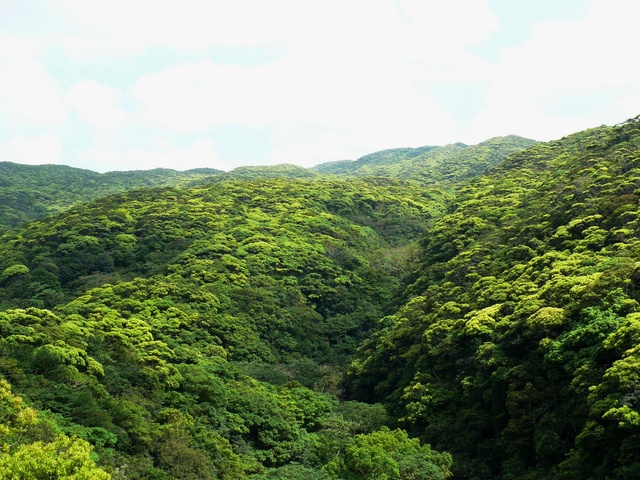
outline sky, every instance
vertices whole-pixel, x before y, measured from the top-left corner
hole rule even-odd
[[[637,60],[637,24],[640,14],[638,0],[109,0],[0,0],[0,160],[26,164],[63,164],[99,172],[163,167],[179,170],[206,167],[229,171],[238,166],[289,163],[309,167],[323,162],[350,159],[387,148],[463,143],[475,144],[492,137],[514,134],[542,141],[552,140],[586,128],[619,123],[640,114],[640,65]]]

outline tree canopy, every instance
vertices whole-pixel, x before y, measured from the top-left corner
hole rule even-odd
[[[360,161],[309,170],[291,166],[243,168],[233,172],[137,173],[132,181],[97,188],[96,196],[67,197],[55,181],[32,187],[38,168],[28,169],[22,186],[31,196],[8,190],[0,247],[0,472],[2,478],[184,479],[548,479],[639,478],[640,399],[640,210],[640,118],[614,126],[590,129],[553,142],[537,143],[511,136],[470,147],[460,144],[380,152]]]

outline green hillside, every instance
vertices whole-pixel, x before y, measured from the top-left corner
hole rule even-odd
[[[117,478],[249,478],[281,478],[290,471],[293,478],[335,478],[369,469],[371,479],[384,472],[360,455],[386,455],[391,471],[425,470],[446,477],[451,459],[409,438],[404,431],[382,428],[387,421],[383,407],[355,402],[338,403],[340,370],[346,358],[375,327],[378,319],[391,311],[395,295],[405,287],[416,248],[412,243],[443,209],[443,196],[399,181],[299,181],[278,179],[219,182],[206,187],[137,190],[76,207],[61,215],[32,222],[27,227],[7,233],[0,240],[0,302],[6,310],[0,314],[0,371],[13,390],[39,411],[39,420],[12,435],[26,446],[35,441],[59,442],[74,435],[94,446],[99,466]],[[393,448],[378,452],[380,442],[392,442]],[[20,414],[11,401],[5,408],[15,416]]]
[[[260,178],[278,178],[301,179],[311,179],[316,178],[320,175],[312,170],[289,164],[281,164],[270,166],[250,166],[238,167],[222,175],[215,179],[217,181],[234,179],[239,180],[252,180]]]
[[[166,186],[173,186],[207,178],[223,172],[213,169],[197,169],[183,172],[167,169],[157,169],[145,171],[110,172],[102,174],[87,170],[60,165],[24,165],[7,162],[0,162],[0,233],[33,219],[61,212],[76,204],[83,203],[111,194],[139,188]]]
[[[406,305],[381,321],[381,329],[360,350],[350,369],[348,393],[354,398],[384,402],[400,426],[454,455],[456,478],[544,479],[639,478],[640,466],[636,453],[640,448],[639,358],[640,332],[638,196],[640,185],[640,119],[635,119],[614,127],[602,127],[575,134],[559,141],[537,145],[513,157],[461,190],[453,206],[422,239],[420,278],[405,292]]]
[[[488,167],[501,161],[511,154],[536,143],[519,137],[511,136],[489,140],[476,146],[468,147],[460,143],[444,147],[424,147],[416,149],[396,149],[370,154],[355,162],[336,162],[322,165],[309,169],[289,164],[239,167],[229,172],[204,168],[189,170],[183,172],[159,168],[154,170],[98,173],[62,165],[22,165],[9,162],[0,162],[0,233],[31,220],[60,213],[75,205],[88,202],[109,195],[136,189],[170,186],[202,186],[214,182],[233,180],[251,180],[264,178],[312,179],[325,175],[344,177],[384,177],[419,181],[432,184],[442,182],[465,180],[479,174]]]
[[[367,155],[355,161],[344,161],[321,164],[312,169],[320,173],[351,177],[388,177],[418,181],[425,184],[448,183],[464,181],[473,178],[513,154],[534,145],[535,141],[512,135],[512,136],[493,138],[479,144],[470,146],[460,143],[453,144],[442,147],[427,146],[418,148],[403,148],[387,150]]]
[[[362,169],[373,169],[387,166],[395,164],[403,160],[417,157],[442,148],[437,146],[426,146],[417,148],[395,148],[372,153],[364,156],[354,161],[350,160],[346,160],[323,163],[315,166],[313,170],[323,174],[352,175]],[[464,147],[464,144],[458,144]]]
[[[309,480],[500,479],[640,479],[640,117],[612,127],[598,127],[545,144],[507,136],[472,146],[456,145],[384,151],[354,162],[340,162],[310,170],[292,166],[246,167],[212,177],[182,177],[177,185],[135,189],[103,196],[11,229],[0,238],[0,478],[193,479],[302,479]]]

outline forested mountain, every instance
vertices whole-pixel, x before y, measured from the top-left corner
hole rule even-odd
[[[320,165],[312,169],[286,164],[276,165],[239,167],[229,172],[205,168],[180,171],[159,168],[154,170],[98,173],[87,170],[60,165],[22,165],[9,162],[0,162],[0,234],[27,221],[63,212],[72,206],[88,202],[108,195],[136,189],[169,186],[192,186],[205,185],[214,181],[247,180],[262,178],[312,179],[327,173],[341,177],[373,177],[377,176],[400,179],[419,180],[432,184],[443,181],[467,179],[504,159],[511,154],[536,143],[519,137],[511,136],[493,139],[471,147],[460,144],[444,147],[424,147],[417,149],[397,149],[370,154],[355,162],[348,161]],[[422,155],[436,149],[438,154]],[[346,164],[338,169],[340,163]]]
[[[62,212],[71,206],[93,200],[107,195],[145,187],[174,186],[210,177],[223,172],[213,169],[196,169],[184,172],[167,169],[157,169],[145,171],[110,172],[102,174],[87,170],[60,165],[24,165],[8,162],[0,162],[0,233],[27,221]]]
[[[0,449],[0,478],[19,478],[27,470],[36,478],[193,479],[530,479],[640,479],[640,213],[640,117],[613,127],[595,128],[546,144],[509,136],[469,147],[460,144],[381,152],[357,161],[307,169],[290,166],[244,168],[178,185],[133,190],[106,196],[7,231],[0,239]]]
[[[289,164],[279,164],[281,165],[259,166],[252,166],[238,167],[222,175],[215,180],[219,181],[233,179],[242,179],[249,180],[261,178],[278,178],[301,179],[310,179],[317,178],[319,174],[310,169],[305,168]]]
[[[17,393],[40,411],[39,420],[19,428],[9,424],[10,438],[28,442],[68,442],[71,434],[94,445],[100,466],[116,478],[246,478],[253,474],[285,478],[335,478],[370,469],[371,479],[388,467],[397,472],[428,471],[446,477],[451,457],[431,451],[399,430],[381,429],[387,418],[383,408],[355,402],[337,403],[339,372],[346,358],[392,307],[409,273],[407,265],[417,250],[411,244],[443,210],[443,196],[399,181],[264,180],[218,182],[206,187],[137,190],[78,206],[59,216],[43,219],[5,234],[0,243],[0,301],[6,311],[0,314],[0,372]],[[369,465],[359,455],[377,455],[378,442],[392,442],[394,448],[384,453],[392,467]],[[21,415],[11,402],[5,407],[14,417]],[[15,452],[14,467],[22,462],[22,449]]]
[[[454,455],[456,478],[548,479],[640,479],[640,396],[640,253],[638,196],[640,185],[640,122],[638,118],[618,126],[595,128],[551,143],[539,144],[514,156],[462,189],[449,210],[421,240],[421,275],[407,292],[408,302],[393,315],[383,318],[380,330],[362,348],[350,368],[348,391],[352,398],[384,402],[400,426]]]
[[[535,141],[513,135],[505,137],[496,137],[476,145],[470,146],[460,143],[453,144],[442,147],[428,146],[417,148],[401,148],[382,151],[367,155],[355,161],[343,161],[320,164],[312,169],[319,173],[350,177],[386,177],[413,180],[428,184],[459,182],[471,179],[493,166],[499,163],[510,155],[534,145]]]

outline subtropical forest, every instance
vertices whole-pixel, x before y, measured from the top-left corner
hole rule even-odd
[[[614,126],[596,127],[546,144],[508,135],[477,144],[395,149],[306,169],[290,165],[240,168],[230,172],[210,170],[95,173],[61,166],[0,165],[0,478],[337,480],[366,479],[529,479],[640,479],[640,121],[640,116]]]

